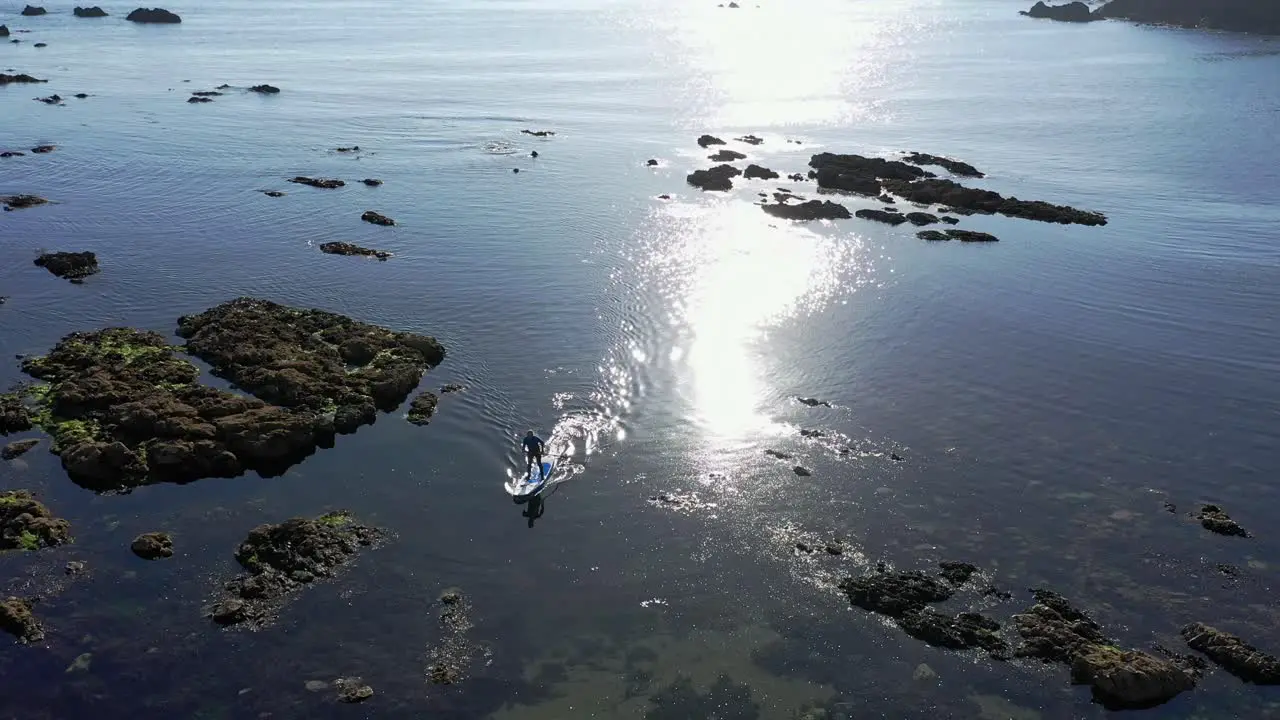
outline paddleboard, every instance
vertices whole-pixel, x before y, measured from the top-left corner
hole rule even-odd
[[[542,472],[536,467],[531,468],[529,474],[513,482],[509,482],[504,485],[508,493],[516,497],[524,497],[531,496],[543,489],[551,478],[555,467],[555,459],[543,461],[541,468]]]

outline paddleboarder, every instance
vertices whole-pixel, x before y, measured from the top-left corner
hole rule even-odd
[[[545,446],[544,442],[536,435],[533,430],[529,430],[523,440],[523,447],[526,453],[527,462],[526,475],[530,474],[532,468],[536,460],[539,470],[539,480],[545,479],[543,464],[543,453]]]

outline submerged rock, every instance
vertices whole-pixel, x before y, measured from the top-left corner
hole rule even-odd
[[[11,84],[24,84],[45,83],[49,81],[39,79],[27,74],[10,74],[0,73],[0,86]]]
[[[761,206],[764,211],[772,216],[787,220],[802,221],[845,219],[853,217],[846,207],[837,203],[830,201],[810,200],[799,204],[790,204],[784,203],[766,204]]]
[[[732,179],[743,173],[733,166],[722,164],[709,169],[697,170],[687,176],[687,182],[691,185],[698,187],[705,191],[727,191],[733,188]]]
[[[195,104],[204,103],[208,103],[213,102],[212,98],[198,95],[193,95],[187,99],[187,102]]]
[[[445,394],[460,392],[466,389],[464,385],[456,383],[450,383],[440,387],[440,393]]]
[[[360,256],[373,257],[384,261],[392,255],[389,252],[367,248],[349,243],[336,241],[320,244],[319,249],[323,252],[330,254],[350,256]]]
[[[429,424],[431,418],[434,414],[438,400],[437,396],[429,391],[424,391],[411,401],[406,420],[413,424],[421,426]]]
[[[1260,650],[1234,635],[1201,623],[1192,623],[1181,628],[1181,634],[1189,647],[1209,657],[1212,661],[1244,681],[1264,685],[1280,685],[1280,660]]]
[[[100,269],[95,254],[91,252],[56,252],[43,254],[36,258],[34,264],[47,270],[56,276],[76,282],[99,272]]]
[[[345,182],[337,179],[327,179],[313,178],[305,176],[297,176],[287,181],[294,183],[307,185],[313,187],[324,189],[333,189],[345,186]]]
[[[781,460],[789,460],[793,458],[793,455],[785,452],[774,449],[765,449],[764,452],[774,458]]]
[[[56,146],[52,145],[39,145],[31,149],[31,152],[37,154],[46,154],[52,152],[56,150]]]
[[[49,105],[58,105],[62,103],[63,99],[60,95],[54,94],[49,96],[40,98],[35,98],[36,101]]]
[[[646,166],[651,167],[655,167],[659,165],[659,161],[652,158],[646,161]]]
[[[900,213],[873,209],[861,209],[855,212],[856,217],[884,223],[896,226],[908,222],[906,217]]]
[[[193,91],[192,94],[193,96],[202,97],[217,97],[225,95],[223,92],[214,90],[216,91]]]
[[[32,603],[27,600],[15,597],[10,597],[0,603],[0,629],[13,635],[22,643],[38,642],[44,639],[44,633],[42,625],[32,612]]]
[[[947,206],[953,212],[965,209],[984,214],[1001,214],[1011,217],[1064,224],[1103,225],[1107,223],[1106,217],[1100,213],[1085,211],[1067,206],[1055,205],[1041,201],[1024,201],[1013,197],[1007,198],[993,191],[965,187],[951,180],[936,178],[928,178],[912,181],[894,179],[885,181],[885,187],[896,195],[918,204]]]
[[[382,226],[395,226],[395,221],[389,217],[380,214],[374,211],[370,210],[364,212],[361,216],[362,220],[369,223]]]
[[[85,18],[98,18],[108,16],[108,13],[98,6],[84,7],[74,7],[73,13],[76,17]]]
[[[697,144],[704,149],[712,145],[725,145],[726,143],[721,139],[708,134],[704,134],[697,139]]]
[[[743,177],[747,179],[775,179],[781,177],[778,173],[770,169],[758,165],[750,164],[743,173]]]
[[[319,579],[332,577],[353,559],[360,549],[374,545],[386,536],[381,530],[356,524],[347,512],[331,512],[314,519],[296,518],[277,524],[264,524],[254,529],[236,550],[235,558],[245,571],[224,585],[225,595],[210,608],[209,617],[222,626],[245,624],[254,629],[267,625],[294,592]]]
[[[536,130],[522,129],[520,133],[538,137],[547,137],[556,135],[555,131],[544,130]]]
[[[172,539],[167,533],[157,532],[141,534],[131,542],[131,551],[139,557],[148,560],[172,557],[174,553]]]
[[[418,385],[425,371],[445,360],[445,348],[432,337],[382,328],[324,311],[293,308],[254,298],[239,298],[199,314],[179,318],[178,335],[187,339],[186,350],[212,365],[214,374],[234,382],[237,386],[263,400],[293,409],[335,413],[338,432],[350,432],[358,425],[373,422],[375,407],[389,412],[399,406]]]
[[[718,152],[707,157],[714,162],[724,163],[725,162],[731,162],[744,159],[747,157],[745,154],[735,151],[727,149],[723,149]]]
[[[0,550],[36,550],[46,547],[54,547],[71,542],[70,526],[67,521],[56,517],[27,490],[0,491]]]
[[[938,563],[941,570],[940,575],[949,582],[955,585],[962,585],[969,580],[972,575],[977,572],[977,567],[969,563],[952,561],[945,561]]]
[[[352,678],[340,678],[334,681],[333,685],[337,691],[338,702],[349,703],[358,703],[373,697],[374,691],[369,685],[365,684],[361,678],[356,677]]]
[[[812,475],[812,472],[806,468],[802,466],[797,465],[793,469],[794,474],[801,477],[807,477]]]
[[[359,152],[360,148],[357,144],[356,146],[344,147],[340,147],[336,148],[336,152],[341,153],[346,153]]]
[[[20,151],[2,151],[0,154],[0,158],[5,158],[20,157],[25,156],[25,153]]]
[[[1048,19],[1069,22],[1090,22],[1102,18],[1093,14],[1087,4],[1078,1],[1056,6],[1051,6],[1039,0],[1030,10],[1020,12],[1020,14],[1035,18]]]
[[[282,197],[286,195],[286,193],[282,191],[266,190],[262,191],[266,196],[276,198]]]
[[[175,24],[181,23],[181,19],[178,15],[163,8],[139,8],[132,11],[126,16],[126,20],[139,23]]]
[[[1209,504],[1202,507],[1197,516],[1204,528],[1218,534],[1248,538],[1250,534],[1227,514],[1224,510],[1217,506]]]
[[[0,460],[10,460],[15,459],[27,453],[39,444],[40,439],[26,439],[11,442],[5,445],[0,451]]]
[[[816,407],[820,406],[829,408],[832,407],[830,402],[810,397],[796,397],[797,401],[809,407]]]
[[[441,606],[439,619],[442,635],[440,642],[428,650],[427,679],[432,684],[446,685],[455,684],[465,679],[471,664],[479,653],[480,647],[468,638],[468,632],[472,627],[470,603],[460,590],[447,590],[438,598]]]
[[[944,231],[932,230],[918,232],[916,237],[929,241],[948,241],[954,239],[963,242],[997,242],[999,238],[988,233],[975,231],[948,229]]]
[[[1009,646],[998,634],[1001,628],[998,622],[978,613],[964,612],[953,617],[942,614],[927,607],[910,611],[899,617],[898,621],[905,633],[932,646],[959,650],[977,648],[985,649],[992,658],[1004,660],[1009,658]]]
[[[277,87],[269,84],[260,84],[249,87],[249,91],[261,94],[277,94],[282,91]]]
[[[362,180],[363,184],[370,187],[375,187],[383,185],[383,181],[379,179],[370,178],[366,178]]]
[[[838,586],[855,606],[892,617],[899,617],[922,609],[928,604],[948,600],[953,594],[953,589],[936,578],[915,570],[898,573],[881,573],[855,578],[847,578],[841,581]]]
[[[905,162],[917,165],[929,165],[941,167],[956,175],[967,177],[982,178],[986,175],[970,164],[960,161],[924,153],[912,152],[903,158]]]
[[[26,5],[20,14],[23,16],[39,16],[44,15],[48,12],[44,7],[38,6]]]

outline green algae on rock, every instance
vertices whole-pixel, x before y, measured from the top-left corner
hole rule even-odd
[[[61,545],[71,542],[69,523],[65,520],[57,518],[27,490],[0,491],[0,550],[10,550],[14,549],[31,550]]]
[[[371,325],[325,311],[293,308],[260,299],[239,298],[198,314],[179,318],[178,334],[187,340],[186,351],[212,365],[214,374],[227,379],[245,391],[265,401],[288,408],[332,413],[337,432],[352,432],[361,425],[373,423],[377,410],[390,411],[399,406],[418,385],[424,372],[445,360],[445,349],[435,338]]]
[[[264,524],[252,530],[236,551],[235,558],[245,571],[224,585],[226,594],[213,605],[208,614],[217,623],[224,626],[243,625],[256,630],[270,623],[291,595],[305,586],[320,579],[332,577],[353,559],[360,549],[374,545],[385,537],[384,531],[356,524],[348,512],[330,512],[314,519],[294,518],[279,524]]]

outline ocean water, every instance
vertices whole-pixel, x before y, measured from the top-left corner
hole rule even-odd
[[[1097,717],[1105,712],[1058,667],[1005,663],[929,648],[842,600],[833,582],[879,561],[910,569],[953,558],[979,564],[984,577],[947,607],[980,607],[1002,621],[1031,603],[1026,587],[1052,587],[1089,610],[1124,647],[1175,646],[1182,623],[1205,620],[1280,653],[1274,601],[1280,418],[1280,200],[1280,45],[1263,38],[1105,23],[1077,26],[1029,20],[1004,0],[744,2],[741,9],[667,0],[308,3],[268,1],[173,5],[181,26],[134,26],[121,18],[77,19],[61,4],[40,18],[0,15],[22,43],[0,45],[0,66],[50,79],[48,85],[0,88],[0,146],[58,145],[55,153],[0,160],[0,194],[39,193],[54,204],[0,216],[0,342],[5,356],[43,352],[68,332],[120,324],[172,333],[177,317],[246,294],[438,336],[451,354],[423,385],[466,384],[424,429],[389,414],[276,478],[213,479],[99,497],[72,484],[45,447],[0,467],[2,487],[30,487],[74,526],[75,546],[0,558],[10,591],[83,558],[91,571],[37,606],[50,636],[41,646],[0,645],[3,717],[381,717],[502,718]],[[981,187],[1107,213],[1109,225],[1093,228],[974,216],[959,226],[998,234],[996,245],[926,244],[910,230],[856,220],[793,226],[760,212],[755,194],[783,187],[814,197],[814,185],[784,180],[820,151],[890,154],[911,150],[960,157],[988,173]],[[200,611],[234,569],[233,549],[253,526],[340,506],[397,535],[334,581],[304,592],[260,633],[219,632]],[[520,465],[515,440],[529,426],[572,446],[572,467],[537,510],[510,502],[500,485]],[[437,596],[456,586],[471,600],[476,658],[465,681],[447,688],[426,683],[429,649],[440,641]],[[1149,716],[1273,717],[1280,697],[1219,672]],[[695,138],[709,131],[785,177],[706,195],[684,184],[685,173],[709,164]],[[103,271],[77,287],[30,264],[39,249],[96,251]],[[1184,515],[1200,502],[1219,502],[1256,537],[1211,537]],[[378,695],[354,708],[305,683],[361,675]],[[145,564],[127,550],[137,532],[171,530],[178,556]],[[393,252],[387,263],[326,255],[315,246],[338,239]],[[345,179],[347,187],[325,192],[284,182],[297,173]],[[794,543],[841,538],[841,557],[798,554]],[[210,104],[186,104],[188,92],[235,86]],[[393,229],[360,222],[370,208],[397,219]],[[977,596],[987,583],[1015,593],[1008,603]],[[0,383],[22,379],[16,362],[4,360]],[[242,91],[264,81],[283,89],[272,97]],[[795,395],[824,398],[833,408],[800,406]],[[58,92],[64,107],[31,101]],[[652,497],[697,497],[677,507]],[[765,447],[796,455],[775,463]],[[89,670],[67,672],[87,652]]]

